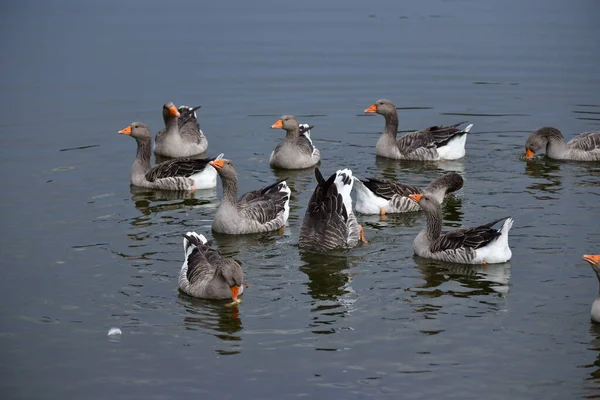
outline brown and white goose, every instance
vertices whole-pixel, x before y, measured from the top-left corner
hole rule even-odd
[[[545,147],[546,154],[549,158],[561,160],[588,161],[600,161],[600,131],[594,131],[582,133],[577,135],[567,143],[565,143],[563,135],[558,129],[551,127],[543,127],[532,133],[528,138],[526,142],[526,157],[530,159],[539,151]]]
[[[427,220],[426,227],[418,234],[413,243],[413,249],[415,254],[421,257],[462,264],[481,264],[502,263],[510,260],[512,254],[508,242],[508,234],[513,224],[513,218],[502,218],[474,228],[465,228],[442,233],[442,213],[440,204],[432,195],[426,194],[412,194],[408,196],[418,203],[426,215]],[[492,228],[492,226],[503,220],[505,221],[499,230]]]
[[[170,102],[163,105],[163,111],[162,111],[165,127],[157,133],[155,140],[155,153],[161,156],[174,158],[181,157],[187,157],[200,154],[206,151],[208,146],[207,140],[200,127],[195,111],[202,106],[198,106],[193,108],[186,106],[180,106],[178,110],[173,103]]]
[[[252,191],[245,194],[238,200],[237,174],[231,160],[221,159],[210,163],[217,171],[221,179],[223,190],[223,198],[213,219],[212,230],[217,233],[230,234],[244,234],[266,232],[276,230],[284,226],[289,216],[289,201],[291,192],[284,179],[262,189]]]
[[[419,194],[424,192],[423,190],[415,186],[404,184],[394,180],[387,180],[372,178],[361,180],[355,177],[356,205],[356,211],[363,214],[377,214],[384,215],[390,213],[400,213],[418,211],[421,209],[417,203],[408,197],[411,194]],[[431,182],[425,191],[431,195],[441,204],[445,196],[462,188],[464,181],[462,177],[456,173],[452,172],[443,175]]]
[[[596,255],[584,255],[582,258],[589,263],[594,271],[600,284],[600,254]],[[593,322],[600,323],[600,294],[594,301],[592,305],[591,312],[591,319]]]
[[[183,158],[166,161],[152,168],[150,163],[151,155],[151,135],[148,126],[138,121],[131,124],[118,132],[132,137],[137,141],[137,156],[132,166],[130,181],[132,185],[154,189],[173,190],[182,191],[213,188],[216,186],[217,172],[209,163],[214,160],[221,158],[223,153],[216,158],[197,159]]]
[[[300,125],[294,116],[288,115],[284,115],[270,127],[273,129],[283,129],[287,132],[284,140],[276,146],[270,157],[269,163],[271,167],[283,169],[302,169],[311,167],[317,164],[320,160],[320,151],[314,146],[310,137],[310,130],[314,127],[307,124]]]
[[[224,258],[218,251],[214,249],[204,236],[195,232],[188,232],[184,236],[183,242],[184,252],[184,260],[178,280],[179,289],[184,293],[193,297],[207,299],[230,299],[238,302],[238,296],[242,294],[244,289],[243,283],[244,277],[242,267],[234,260],[230,258]]]
[[[363,228],[358,223],[352,209],[351,191],[354,182],[351,170],[347,169],[339,170],[326,181],[321,174],[319,168],[315,168],[315,174],[317,181],[317,185],[309,202],[300,232],[299,241],[300,248],[312,251],[323,252],[338,249],[345,249],[355,247],[360,240],[366,243]]]
[[[467,134],[473,125],[468,125],[464,130],[457,127],[465,122],[463,122],[450,126],[433,126],[421,131],[409,133],[396,140],[398,129],[398,114],[395,106],[390,100],[380,99],[366,109],[364,113],[377,113],[385,116],[385,126],[376,146],[376,154],[383,157],[395,159],[410,160],[455,160],[465,156],[465,146]]]

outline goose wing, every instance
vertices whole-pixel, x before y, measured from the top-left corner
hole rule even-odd
[[[594,151],[600,151],[600,131],[593,131],[589,132],[582,133],[576,136],[567,143],[570,147],[577,150],[589,152]]]
[[[508,217],[505,217],[477,227],[454,230],[441,235],[438,239],[433,242],[430,247],[431,253],[440,252],[448,250],[457,250],[463,248],[477,249],[485,246],[501,235],[500,231],[496,229],[492,228],[492,226],[501,221],[505,220]]]
[[[200,106],[193,107],[185,106],[180,106],[178,110],[181,116],[178,119],[178,128],[181,135],[190,141],[197,143],[201,142],[203,134],[200,128],[200,125],[195,111],[202,107]]]
[[[290,191],[286,184],[285,180],[280,180],[265,188],[246,193],[238,202],[238,206],[241,216],[258,222],[264,224],[277,218],[279,214],[285,211],[286,204],[289,202],[290,195]]]
[[[410,153],[420,148],[437,148],[445,145],[457,135],[465,134],[466,132],[457,127],[466,122],[461,122],[454,125],[448,126],[433,126],[421,131],[413,132],[401,137],[398,141],[399,149],[404,153]]]
[[[367,180],[363,180],[361,181],[367,188],[378,196],[388,200],[395,196],[399,196],[406,197],[411,194],[416,194],[421,193],[421,190],[417,187],[400,183],[392,180],[385,180],[373,178],[367,178]]]
[[[212,278],[214,274],[217,265],[223,258],[218,252],[218,251],[212,248],[210,242],[203,243],[198,236],[192,234],[188,234],[183,236],[188,240],[189,244],[192,248],[192,252],[187,256],[187,279],[191,285],[197,282],[208,280]]]
[[[145,177],[149,182],[153,182],[159,179],[177,177],[188,177],[205,169],[209,162],[215,160],[215,158],[196,159],[188,158],[181,158],[177,159],[169,160],[159,164],[146,173]]]

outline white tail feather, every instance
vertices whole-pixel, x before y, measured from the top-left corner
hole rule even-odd
[[[352,205],[351,192],[353,187],[354,181],[351,169],[344,169],[336,171],[336,177],[334,182],[339,192],[342,196],[347,212],[350,213],[352,212]],[[343,181],[346,180],[346,182]]]
[[[463,131],[465,132],[469,132],[470,130],[473,126],[473,124],[469,124]]]
[[[184,236],[183,241],[184,253],[187,260],[190,251],[191,252],[195,246],[190,243],[188,239]],[[198,234],[195,232],[187,232],[186,235],[198,238],[201,243],[205,244],[208,242],[206,238],[202,234]]]

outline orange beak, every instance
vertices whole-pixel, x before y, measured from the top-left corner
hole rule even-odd
[[[123,129],[118,132],[119,134],[123,134],[130,135],[132,131],[132,127],[131,126],[127,126],[127,127]]]
[[[422,194],[412,194],[408,196],[410,198],[418,203],[422,197]]]
[[[215,160],[210,162],[209,164],[215,168],[215,169],[219,169],[223,168],[224,164],[223,158],[219,160]]]
[[[234,301],[238,299],[238,297],[240,286],[234,286],[230,288],[232,296],[232,298]]]
[[[377,109],[376,104],[372,104],[372,105],[368,107],[368,108],[363,111],[366,113],[376,113],[377,111]]]
[[[181,115],[175,106],[170,106],[172,107],[169,107],[170,114],[175,117],[179,117]]]
[[[581,258],[584,260],[594,265],[600,265],[600,255],[585,255]]]
[[[530,159],[534,156],[534,152],[527,148],[526,151],[526,155],[525,153],[526,158]]]
[[[283,121],[280,119],[274,123],[271,127],[273,129],[279,129],[283,128]]]

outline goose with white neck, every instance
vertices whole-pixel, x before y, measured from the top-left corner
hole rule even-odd
[[[270,127],[273,129],[282,129],[286,131],[286,136],[283,141],[278,144],[270,157],[269,163],[272,168],[287,169],[303,169],[311,167],[317,164],[320,160],[320,151],[314,146],[310,137],[310,130],[314,127],[307,124],[299,124],[294,116],[288,115],[284,115]]]
[[[200,154],[206,151],[209,143],[200,127],[197,117],[196,112],[201,106],[194,107],[184,106],[180,106],[179,109],[171,102],[163,104],[163,109],[162,113],[165,126],[162,130],[157,133],[155,140],[155,153],[161,156],[174,158],[183,157],[188,157]]]
[[[152,167],[150,162],[151,156],[151,135],[148,126],[140,122],[134,122],[118,132],[132,137],[137,141],[137,156],[132,166],[130,181],[132,185],[154,189],[185,191],[214,188],[217,180],[217,172],[209,163],[215,160],[222,158],[223,154],[215,158],[196,159],[184,158],[169,160]]]
[[[418,187],[401,183],[397,181],[372,178],[361,180],[355,177],[356,205],[355,210],[362,214],[377,214],[381,215],[419,211],[421,208],[417,203],[408,197],[411,194],[418,194],[426,192],[435,198],[439,203],[443,202],[445,196],[462,188],[464,181],[462,177],[456,173],[452,172],[443,175],[432,181],[424,191]]]
[[[450,126],[433,126],[421,131],[411,132],[397,139],[398,125],[398,114],[395,106],[390,100],[380,99],[366,109],[364,113],[377,113],[385,117],[385,126],[376,146],[376,154],[383,157],[395,159],[424,161],[449,160],[459,159],[465,156],[465,146],[467,134],[473,125],[468,125],[464,130],[457,127],[465,122],[463,122]]]
[[[596,275],[600,285],[600,254],[596,255],[584,255],[582,258],[590,264]],[[591,312],[591,320],[596,323],[600,323],[600,294],[594,301],[592,305]]]
[[[210,162],[221,178],[223,189],[223,197],[215,215],[213,219],[212,230],[217,233],[230,234],[245,234],[274,231],[284,226],[289,216],[289,201],[291,192],[284,179],[264,188],[248,192],[238,199],[238,192],[237,175],[231,160],[221,159]]]
[[[477,227],[459,229],[447,232],[442,232],[442,213],[440,204],[432,195],[426,194],[412,194],[408,196],[418,203],[426,215],[426,227],[418,234],[413,243],[413,249],[415,254],[421,257],[462,264],[483,264],[502,263],[510,260],[512,254],[508,242],[508,234],[513,224],[513,218],[502,218]],[[504,222],[500,229],[494,229],[492,226],[504,220]]]
[[[551,127],[544,127],[537,130],[530,135],[526,142],[526,158],[531,159],[536,153],[545,148],[546,155],[550,158],[561,160],[586,161],[600,161],[600,131],[592,131],[579,134],[566,143],[562,134],[558,129]]]

